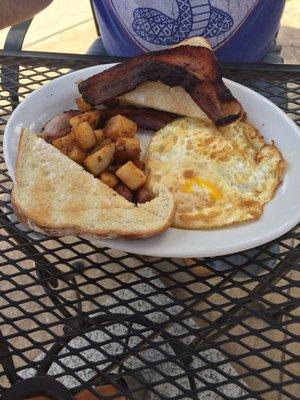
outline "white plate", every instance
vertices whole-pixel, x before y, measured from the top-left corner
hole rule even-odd
[[[273,139],[288,163],[288,169],[283,182],[272,201],[266,205],[262,216],[258,221],[225,228],[206,231],[186,230],[171,228],[164,233],[149,239],[129,240],[96,240],[99,244],[125,251],[145,255],[165,257],[211,257],[233,253],[252,248],[277,238],[291,229],[300,221],[300,135],[298,127],[277,107],[262,96],[243,86],[229,80],[225,80],[226,84],[238,100],[242,103],[250,121],[258,128],[268,143]],[[76,107],[74,100],[78,97],[77,82],[112,66],[113,65],[101,65],[74,72],[53,80],[28,96],[14,111],[6,127],[4,137],[4,154],[7,167],[10,175],[13,180],[20,131],[22,127],[27,127],[32,131],[38,133],[44,125],[50,118],[63,111]]]

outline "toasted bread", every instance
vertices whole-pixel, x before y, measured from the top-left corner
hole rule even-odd
[[[120,104],[125,105],[130,105],[138,107],[145,107],[165,111],[184,116],[209,120],[208,116],[202,111],[187,92],[180,86],[170,87],[161,82],[156,82],[148,81],[150,82],[145,82],[140,85],[134,90],[119,97]],[[212,49],[209,43],[204,37],[192,37],[186,39],[173,47],[176,47],[181,45],[200,46]]]
[[[154,191],[157,196],[149,202],[137,205],[129,202],[113,190],[85,170],[54,147],[36,135],[24,129],[21,135],[18,152],[16,171],[16,181],[12,193],[12,205],[19,220],[34,230],[43,233],[57,235],[86,235],[90,237],[94,235],[107,238],[125,237],[130,238],[145,238],[164,231],[170,226],[174,211],[174,204],[172,196],[168,190],[159,185]]]

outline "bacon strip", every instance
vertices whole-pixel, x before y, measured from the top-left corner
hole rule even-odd
[[[228,88],[224,85],[218,63],[210,49],[196,46],[184,45],[152,53],[147,53],[124,62],[91,77],[79,84],[79,90],[86,102],[94,106],[99,106],[107,100],[124,94],[134,89],[144,81],[161,81],[170,87],[181,85],[198,105],[217,126],[226,125],[240,118],[243,113],[242,106],[232,95]]]
[[[103,123],[111,117],[119,114],[123,115],[136,122],[138,126],[147,130],[151,130],[155,131],[160,129],[170,122],[180,117],[176,114],[171,113],[152,109],[150,108],[141,108],[130,106],[126,106],[118,105],[114,102],[114,107],[109,109],[105,109],[101,110],[100,123]]]

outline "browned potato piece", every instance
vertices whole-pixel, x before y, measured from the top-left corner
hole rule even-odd
[[[73,128],[74,128],[82,122],[86,121],[86,117],[84,117],[84,114],[81,114],[77,115],[71,118],[69,122],[72,127]]]
[[[79,144],[83,149],[87,149],[91,148],[95,145],[96,141],[96,139],[93,128],[92,127],[86,120],[78,125],[74,128],[74,132],[77,140]]]
[[[153,197],[150,191],[147,189],[143,187],[140,187],[137,191],[135,195],[136,197],[136,203],[144,203],[152,200]]]
[[[134,160],[133,162],[137,168],[138,168],[143,171],[145,170],[145,163],[143,161],[139,160]]]
[[[67,156],[74,161],[80,164],[83,164],[83,162],[86,157],[85,151],[78,145],[74,144],[67,153]]]
[[[116,186],[119,182],[119,179],[113,174],[105,171],[101,173],[99,178],[100,178],[101,181],[107,185],[112,188]]]
[[[104,134],[108,137],[115,141],[119,137],[134,137],[135,134],[137,130],[137,124],[133,121],[124,116],[123,116],[119,114],[110,118],[106,123],[104,130]]]
[[[100,142],[105,139],[105,138],[103,130],[99,129],[95,130],[94,129],[94,134],[96,138],[97,141]]]
[[[91,149],[90,148],[89,154],[92,154],[99,150],[106,145],[112,143],[112,140],[110,139],[106,139],[99,143],[95,143],[97,144]]]
[[[120,163],[122,163],[131,160],[135,160],[139,158],[140,154],[140,149],[139,140],[136,138],[117,138],[116,143],[115,162]]]
[[[137,189],[142,185],[144,184],[147,178],[145,174],[138,168],[134,165],[132,161],[128,161],[128,162],[118,169],[116,172],[117,177],[126,185],[132,190],[136,190]]]
[[[90,155],[84,160],[84,164],[87,170],[95,176],[99,176],[101,172],[105,170],[111,161],[113,157],[115,149],[115,143],[110,143],[101,148],[101,149]]]
[[[108,170],[110,172],[115,173],[115,171],[116,171],[124,164],[113,164],[113,163],[109,165]]]
[[[85,100],[81,97],[80,97],[75,100],[75,101],[78,107],[79,111],[84,112],[92,110],[93,107],[89,104],[85,102]]]
[[[92,110],[94,111],[89,111],[75,116],[70,119],[70,125],[74,128],[81,123],[85,121],[89,122],[89,124],[94,128],[92,129],[96,129],[100,119],[101,111],[99,110]]]
[[[108,138],[106,139],[105,139],[98,144],[99,146],[103,147],[103,146],[114,142],[110,139]]]
[[[62,153],[67,154],[67,153],[71,147],[72,146],[76,143],[76,138],[74,132],[71,131],[68,135],[55,139],[52,141],[52,145],[61,151]]]
[[[123,197],[130,202],[132,201],[132,196],[133,198],[132,192],[130,190],[126,185],[122,184],[119,184],[115,186],[114,189],[119,195]]]

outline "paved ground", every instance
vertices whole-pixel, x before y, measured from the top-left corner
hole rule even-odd
[[[97,36],[90,7],[89,0],[54,0],[52,4],[45,10],[35,17],[33,22],[26,37],[24,49],[28,50],[49,51],[77,53],[84,53]],[[300,0],[287,0],[279,35],[279,42],[283,47],[283,55],[286,63],[300,63]],[[8,29],[0,31],[0,48],[2,48]]]
[[[87,0],[54,0],[51,5],[35,17],[25,38],[24,49],[38,51],[47,51],[73,53],[85,53],[89,46],[97,36],[89,1]],[[2,48],[8,29],[0,31],[0,48]]]
[[[278,38],[279,43],[284,47],[282,53],[285,63],[300,63],[300,0],[287,0],[283,16],[281,22],[281,27]]]

